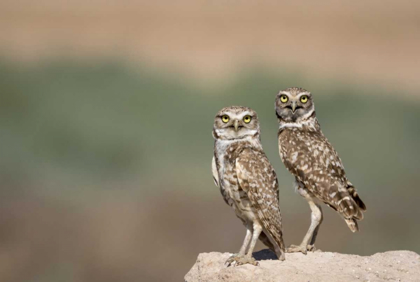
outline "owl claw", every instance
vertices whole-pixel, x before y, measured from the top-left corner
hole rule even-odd
[[[289,253],[293,253],[300,252],[306,255],[307,253],[307,248],[306,246],[298,245],[300,246],[292,245],[286,249],[286,252]]]
[[[321,251],[316,249],[315,245],[307,245],[306,247],[303,245],[295,246],[297,245],[291,245],[286,250],[287,253],[293,253],[300,252],[306,255],[308,251],[312,252],[319,251]]]
[[[258,266],[259,264],[254,258],[246,256],[236,255],[232,255],[225,263],[226,266],[228,267],[233,266],[231,267],[239,266],[247,264],[252,264],[250,265]]]
[[[322,252],[321,250],[316,248],[315,245],[308,245],[307,248],[308,251],[313,252]]]

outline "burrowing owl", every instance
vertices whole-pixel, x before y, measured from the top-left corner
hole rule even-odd
[[[215,140],[212,170],[215,183],[219,188],[226,203],[234,209],[237,216],[243,223],[247,230],[243,244],[238,254],[232,257],[226,262],[230,265],[237,265],[246,263],[257,264],[252,257],[252,253],[258,239],[275,252],[280,260],[285,260],[284,253],[285,249],[282,237],[281,217],[278,198],[279,194],[278,185],[276,174],[264,152],[260,140],[260,130],[258,118],[256,112],[246,107],[232,106],[224,108],[217,113],[214,123],[213,134]]]
[[[335,210],[343,217],[351,231],[358,231],[357,220],[363,220],[363,213],[366,209],[365,205],[360,198],[353,185],[346,177],[342,162],[337,153],[322,132],[315,113],[315,109],[311,93],[301,88],[289,88],[278,93],[275,102],[275,109],[279,124],[278,140],[280,156],[285,166],[295,177],[295,185],[297,190],[308,202],[312,212],[310,228],[299,246],[292,245],[287,251],[305,253],[309,250],[313,250],[317,234],[323,217],[321,208],[317,201],[323,202]]]

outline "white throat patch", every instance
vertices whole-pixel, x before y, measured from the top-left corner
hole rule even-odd
[[[309,119],[311,120],[307,120],[298,122],[287,122],[281,121],[279,125],[279,129],[290,128],[301,128],[304,126],[313,127],[311,128],[316,129],[315,123],[315,119]]]

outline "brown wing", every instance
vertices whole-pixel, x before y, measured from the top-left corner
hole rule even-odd
[[[363,219],[363,212],[366,208],[358,196],[356,191],[352,184],[347,180],[342,162],[336,151],[321,132],[305,131],[299,131],[279,136],[280,146],[280,152],[283,161],[286,167],[300,182],[304,183],[306,188],[319,199],[339,212],[345,219]]]
[[[238,182],[241,188],[246,192],[254,210],[256,211],[258,217],[262,223],[264,228],[271,236],[278,245],[284,252],[284,244],[282,236],[282,232],[281,217],[278,198],[278,183],[276,174],[264,153],[250,148],[245,148],[240,154],[236,160],[236,169],[238,178]]]

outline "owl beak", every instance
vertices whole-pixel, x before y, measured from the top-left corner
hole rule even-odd
[[[234,122],[234,126],[236,133],[238,130],[239,126],[239,122],[240,121],[236,120]]]
[[[297,105],[296,101],[293,101],[292,104],[292,112],[294,113],[296,109]]]

